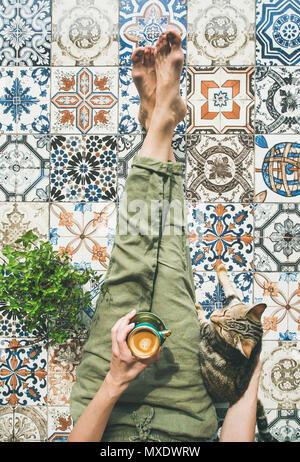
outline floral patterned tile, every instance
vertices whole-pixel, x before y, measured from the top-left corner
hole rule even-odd
[[[299,381],[300,351],[297,342],[287,341],[264,341],[261,354],[262,370],[258,395],[266,409],[299,409],[300,397]]]
[[[254,67],[241,66],[235,67],[189,66],[187,74],[187,133],[204,133],[208,134],[229,133],[253,133],[254,87]]]
[[[120,67],[119,72],[119,134],[130,134],[136,132],[145,132],[138,120],[138,115],[140,100],[138,93],[132,78],[132,67]],[[183,67],[180,84],[180,93],[185,101],[186,96],[186,68]],[[185,133],[185,119],[179,123],[175,129],[175,133]]]
[[[289,324],[290,316],[296,314],[296,310],[293,314],[294,309],[290,308],[291,302],[289,295],[289,273],[277,273],[275,272],[269,273],[258,272],[254,274],[254,304],[261,303],[266,303],[267,307],[262,316],[262,322],[264,331],[263,338],[265,340],[285,340],[286,335],[290,335]]]
[[[25,339],[13,339],[2,340],[2,346],[5,341],[5,353],[2,352],[2,359],[0,365],[0,380],[1,384],[0,393],[0,404],[5,405],[34,405],[46,403],[47,389],[47,349],[41,344],[33,344]]]
[[[16,133],[17,131],[18,112],[17,105],[17,85],[19,81],[18,74],[19,76],[19,72],[18,68],[11,68],[13,69],[2,67],[4,68],[0,68],[0,132],[5,134],[10,133]]]
[[[0,33],[2,48],[0,57],[2,66],[27,66],[50,65],[51,16],[51,0],[22,0],[22,2],[16,2],[12,0],[8,0],[2,3],[0,14],[1,30],[1,35]]]
[[[66,343],[61,345],[57,344],[48,348],[48,385],[47,404],[50,406],[64,406],[69,404],[72,387],[75,381],[75,376],[76,366],[80,361],[84,339],[82,339],[81,343],[75,346],[75,343]]]
[[[256,2],[256,19],[257,23],[256,30],[256,50],[257,64],[268,65],[296,65],[300,63],[300,57],[299,46],[300,42],[299,33],[300,26],[299,3],[295,0],[280,0],[275,2],[269,0],[265,1],[260,1]]]
[[[248,271],[252,270],[253,262],[253,210],[251,205],[247,204],[209,204],[196,203],[192,204],[188,204],[188,231],[191,255],[193,268],[195,272],[208,271],[213,271],[217,262],[222,261],[229,271]]]
[[[187,135],[188,145],[186,180],[186,196],[188,200],[198,200],[204,202],[248,202],[253,200],[254,180],[254,166],[253,135],[193,135]]]
[[[206,314],[207,320],[214,310],[219,309],[226,305],[227,301],[222,288],[218,281],[217,275],[213,272],[196,272],[198,273],[193,273],[196,293],[196,302],[202,307]],[[252,297],[253,275],[249,272],[228,272],[228,276],[239,298],[245,303],[251,305],[252,303]]]
[[[194,0],[189,0],[188,7],[188,24],[187,61],[189,65],[236,65],[255,64],[255,3],[244,0],[230,0],[226,2],[222,0],[209,0],[204,3]]]
[[[0,407],[0,441],[3,443],[8,442],[12,442],[13,440],[14,425],[13,412],[13,407],[11,406],[6,406],[8,405]]]
[[[72,418],[70,414],[69,406],[50,406],[48,409],[48,442],[65,442],[73,427],[73,423]]]
[[[50,240],[55,250],[61,252],[65,249],[71,258],[72,264],[81,267],[85,265],[95,270],[107,270],[113,243],[116,224],[116,204],[112,202],[102,202],[98,204],[84,203],[73,204],[69,203],[53,203],[50,207]]]
[[[74,135],[64,136],[52,136],[51,155],[51,200],[60,202],[71,201],[78,202],[82,201],[93,202],[116,199],[117,167],[117,155],[116,151],[117,143],[117,139],[115,135],[102,136],[94,135]]]
[[[118,80],[117,68],[111,67],[85,67],[81,68],[71,67],[53,67],[51,78],[51,132],[58,134],[104,134],[117,132],[118,98],[118,93],[117,78]]]
[[[17,406],[14,410],[14,442],[43,442],[47,441],[47,406],[34,406],[28,405],[26,406]]]
[[[49,91],[50,69],[45,67],[15,67],[13,68],[2,68],[0,71],[0,113],[1,119],[0,132],[6,134],[10,132],[19,134],[24,133],[49,133],[49,110],[49,99],[50,95]]]
[[[299,133],[300,122],[299,103],[299,96],[300,68],[290,66],[280,67],[256,66],[256,102],[255,125],[255,132],[258,134],[269,134],[273,133],[292,134]]]
[[[283,135],[256,135],[255,140],[255,180],[256,196],[264,194],[264,201],[271,202],[299,202],[298,197],[300,193],[300,186],[297,174],[297,167],[300,154],[300,148],[299,137],[296,135]]]
[[[157,40],[162,33],[171,28],[181,34],[182,40],[182,46],[185,52],[186,46],[186,2],[179,0],[123,0],[120,4],[120,43],[119,60],[120,66],[131,66],[131,54],[137,46],[155,46]]]
[[[51,62],[52,66],[85,66],[114,65],[118,64],[118,0],[102,0],[101,4],[94,0],[85,1],[73,0],[64,1],[63,3],[59,0],[52,1],[52,31],[51,54]]]
[[[7,245],[15,247],[15,240],[22,236],[26,232],[31,229],[38,237],[39,240],[46,240],[49,236],[49,204],[34,202],[29,203],[13,202],[0,202],[0,243],[1,241],[0,251]],[[3,257],[3,256],[0,252],[0,256]]]

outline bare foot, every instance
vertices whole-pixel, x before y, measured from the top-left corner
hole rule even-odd
[[[161,35],[156,45],[155,59],[156,77],[157,81],[156,92],[156,108],[166,112],[166,116],[175,127],[185,117],[186,111],[186,106],[180,94],[180,79],[184,60],[184,56],[181,44],[181,38],[175,31],[169,31]]]
[[[132,76],[140,97],[140,105],[138,119],[141,125],[147,130],[148,130],[150,124],[152,113],[154,109],[156,100],[156,80],[155,57],[153,47],[145,48],[139,47],[132,53]]]

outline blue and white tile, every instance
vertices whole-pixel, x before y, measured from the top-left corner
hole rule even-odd
[[[13,0],[7,0],[1,3],[0,18],[1,26],[0,38],[1,42],[1,48],[0,63],[4,66],[50,66],[50,60],[51,24],[51,0],[22,0],[22,2],[16,2]]]
[[[81,202],[79,201],[96,202],[106,200],[116,200],[117,171],[117,153],[116,151],[117,139],[115,135],[108,136],[88,135],[84,137],[80,135],[52,136],[51,161],[51,200],[63,202],[68,201]]]
[[[188,205],[188,212],[187,216],[188,224],[188,235],[189,239],[193,270],[196,272],[200,271],[214,271],[215,265],[219,262],[223,262],[228,271],[251,271],[253,263],[253,209],[251,204],[211,204],[193,203]]]
[[[22,68],[20,66],[17,82],[16,80],[17,104],[17,127],[18,133],[35,133],[46,134],[50,133],[50,67],[34,67]]]
[[[300,411],[295,409],[280,409],[276,410],[272,409],[266,409],[266,416],[268,423],[268,429],[273,437],[280,442],[287,442],[291,443],[300,442]]]
[[[300,19],[299,4],[297,0],[258,0],[256,3],[256,54],[257,64],[268,65],[282,65],[287,66],[292,65],[296,65],[300,63]]]
[[[0,133],[8,134],[17,132],[18,112],[17,105],[18,101],[17,98],[18,94],[17,90],[19,79],[19,71],[17,67],[9,68],[2,67],[0,70]]]
[[[300,193],[300,183],[297,175],[300,153],[300,149],[299,136],[295,135],[255,135],[255,188],[256,197],[264,192],[264,202],[298,202]]]
[[[123,0],[120,3],[120,41],[119,62],[120,66],[131,66],[131,56],[134,50],[139,46],[150,46],[154,47],[160,35],[167,30],[171,28],[181,34],[183,48],[185,53],[186,45],[186,10],[187,8],[186,1],[178,0]]]
[[[223,308],[227,304],[227,300],[215,272],[195,272],[193,273],[196,296],[196,301],[204,310],[206,318],[209,319],[214,310]],[[253,275],[249,272],[228,272],[228,277],[241,301],[246,304],[251,305],[253,296]]]
[[[50,186],[49,169],[37,169],[21,168],[16,177],[15,201],[41,202],[43,201],[48,202],[50,195]]]
[[[256,72],[255,76],[256,86],[256,101],[255,124],[255,130],[256,134],[296,134],[300,133],[300,97],[299,93],[300,73],[300,67],[284,66],[286,67],[272,66],[256,66]]]

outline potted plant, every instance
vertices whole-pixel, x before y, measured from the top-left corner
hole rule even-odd
[[[30,229],[20,238],[15,241],[16,248],[7,245],[2,252],[8,261],[0,266],[0,301],[7,303],[5,310],[11,311],[22,324],[25,331],[33,333],[36,338],[35,342],[45,340],[47,345],[69,341],[76,342],[84,330],[82,319],[83,311],[91,302],[90,291],[84,291],[82,286],[92,278],[97,281],[101,278],[91,269],[80,270],[71,265],[69,254],[64,250],[61,254],[53,249],[49,241],[38,241],[38,237]]]

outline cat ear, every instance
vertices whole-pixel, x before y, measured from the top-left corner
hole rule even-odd
[[[255,321],[260,322],[262,314],[267,307],[268,306],[264,303],[259,303],[250,308],[247,314]]]
[[[245,339],[240,339],[240,342],[239,349],[243,355],[249,359],[253,349],[255,345],[254,344],[252,341]]]

